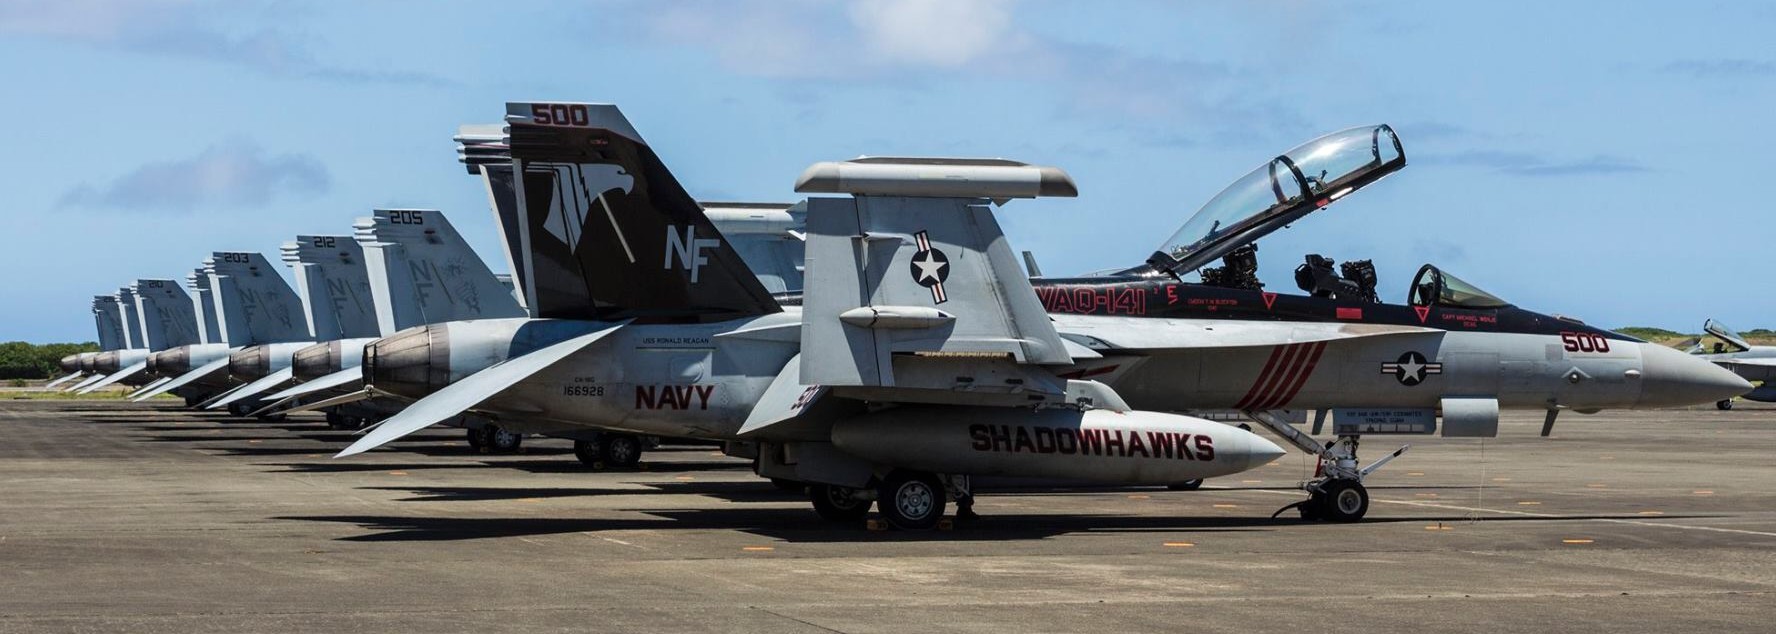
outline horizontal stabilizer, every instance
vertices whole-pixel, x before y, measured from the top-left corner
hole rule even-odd
[[[220,358],[187,372],[171,381],[131,399],[136,402],[140,402],[152,397],[178,388],[203,378],[225,370],[229,361],[228,355],[224,355]]]
[[[277,413],[287,414],[318,410],[369,399],[374,396],[368,389],[357,391],[315,402],[303,404],[283,410]]]
[[[235,390],[225,398],[216,401],[205,406],[204,409],[212,410],[221,408],[254,396],[289,381],[293,378],[293,368],[286,367],[251,382]]]
[[[132,392],[124,397],[132,399],[138,396],[173,380],[176,377],[162,377]]]
[[[590,333],[548,346],[494,365],[454,383],[416,402],[384,422],[374,431],[337,454],[336,458],[355,455],[460,415],[474,406],[621,328],[627,321]]]
[[[98,382],[104,379],[107,375],[95,373],[95,374],[65,389],[64,392],[76,392],[90,385]]]
[[[86,394],[107,386],[129,377],[133,376],[146,370],[147,361],[145,360],[136,363],[108,376],[101,380],[85,387],[77,392],[79,394]]]
[[[83,376],[84,373],[77,371],[76,372],[69,374],[50,382],[45,385],[45,388],[53,388],[58,385],[79,377]]]
[[[351,367],[311,380],[299,384],[268,396],[263,400],[272,401],[278,401],[293,397],[311,394],[325,390],[349,385],[362,380],[362,367]]]

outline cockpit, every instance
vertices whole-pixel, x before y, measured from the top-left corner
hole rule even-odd
[[[1199,271],[1203,285],[1261,291],[1264,285],[1257,277],[1257,240],[1406,166],[1403,146],[1391,126],[1378,125],[1353,128],[1322,136],[1274,158],[1230,185],[1202,207],[1141,267],[1130,271],[1181,276]],[[1376,270],[1370,260],[1338,262],[1318,254],[1309,254],[1294,272],[1297,286],[1313,297],[1378,303]],[[1409,305],[1472,309],[1498,309],[1511,304],[1427,263],[1418,271],[1408,291]],[[1220,267],[1205,266],[1219,258]]]
[[[1475,286],[1426,263],[1418,272],[1409,291],[1408,304],[1414,306],[1431,306],[1470,309],[1492,309],[1509,307],[1511,304]]]
[[[1404,167],[1407,162],[1399,138],[1388,125],[1352,128],[1317,138],[1276,157],[1224,189],[1191,217],[1146,263],[1153,270],[1179,277],[1211,262]]]

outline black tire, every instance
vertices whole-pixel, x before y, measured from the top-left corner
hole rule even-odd
[[[487,444],[486,439],[485,427],[476,428],[472,427],[466,430],[467,442],[472,450],[478,452],[482,450]]]
[[[1733,408],[1733,399],[1726,399],[1717,402],[1716,406],[1718,410],[1727,411]]]
[[[1174,491],[1190,491],[1200,489],[1204,482],[1202,478],[1197,478],[1168,485],[1168,489]]]
[[[1243,430],[1249,432],[1253,430],[1250,424],[1245,423],[1241,423],[1236,426]]]
[[[1323,496],[1319,505],[1319,512],[1325,520],[1333,522],[1356,522],[1363,518],[1369,506],[1369,497],[1365,488],[1361,483],[1350,480],[1331,480],[1322,485]]]
[[[815,510],[819,516],[830,522],[854,524],[860,522],[867,516],[870,506],[870,501],[857,498],[855,489],[825,484],[812,484],[807,487],[808,494]]]
[[[194,408],[207,399],[197,396],[187,396],[183,398],[186,408]]]
[[[796,493],[802,493],[807,485],[798,481],[782,478],[769,478],[774,487],[781,491]]]
[[[639,464],[643,451],[642,441],[639,437],[629,434],[603,434],[600,441],[601,447],[600,453],[607,467],[626,468],[633,468]]]
[[[603,468],[603,457],[600,443],[596,440],[573,440],[574,452],[577,459],[585,465],[595,468]]]
[[[236,417],[245,417],[252,411],[247,403],[237,402],[229,404],[226,409],[229,414]]]
[[[928,473],[905,471],[894,471],[878,487],[877,510],[890,525],[900,530],[927,530],[935,527],[943,517],[947,499],[946,489],[936,476]]]
[[[330,411],[325,414],[325,421],[329,428],[336,430],[344,430],[348,429],[347,425],[348,421],[347,417],[337,412]]]
[[[515,453],[519,451],[523,440],[523,434],[506,430],[497,426],[489,425],[486,437],[486,445],[492,453]]]

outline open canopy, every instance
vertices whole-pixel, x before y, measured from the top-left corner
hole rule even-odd
[[[1511,304],[1430,264],[1425,264],[1418,272],[1409,291],[1408,303],[1413,306],[1432,306],[1474,309],[1493,309],[1507,307]]]
[[[1378,125],[1350,129],[1326,135],[1290,150],[1234,182],[1200,209],[1147,262],[1156,270],[1182,275],[1278,229],[1404,167],[1405,157],[1399,139],[1388,125]]]
[[[1704,328],[1705,332],[1725,342],[1731,347],[1733,352],[1741,352],[1749,350],[1751,346],[1739,333],[1724,324],[1709,318],[1705,323]]]

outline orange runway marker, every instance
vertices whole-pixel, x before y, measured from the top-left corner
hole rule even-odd
[[[1213,504],[1213,508],[1238,508],[1238,504],[1217,503],[1219,504]]]
[[[1131,494],[1126,497],[1129,499],[1134,499],[1139,500],[1150,499],[1151,495],[1141,494]]]
[[[1607,488],[1607,485],[1603,483],[1590,483],[1585,486],[1588,488]]]
[[[1163,542],[1163,547],[1186,548],[1193,547],[1196,545],[1191,542],[1173,541]]]
[[[398,476],[405,476],[409,474],[404,471],[391,471],[387,474]]]
[[[1541,505],[1542,503],[1538,501],[1521,501],[1517,502],[1518,505],[1527,506]]]
[[[1665,514],[1661,511],[1650,510],[1646,511],[1642,511],[1638,512],[1638,515],[1647,516],[1655,516]]]
[[[1697,490],[1693,491],[1694,495],[1704,496],[1713,495],[1715,491],[1709,490]]]
[[[1594,540],[1590,539],[1563,539],[1560,541],[1564,544],[1590,544],[1594,543]]]
[[[774,551],[774,547],[768,546],[746,546],[741,549],[748,552],[765,552]]]

